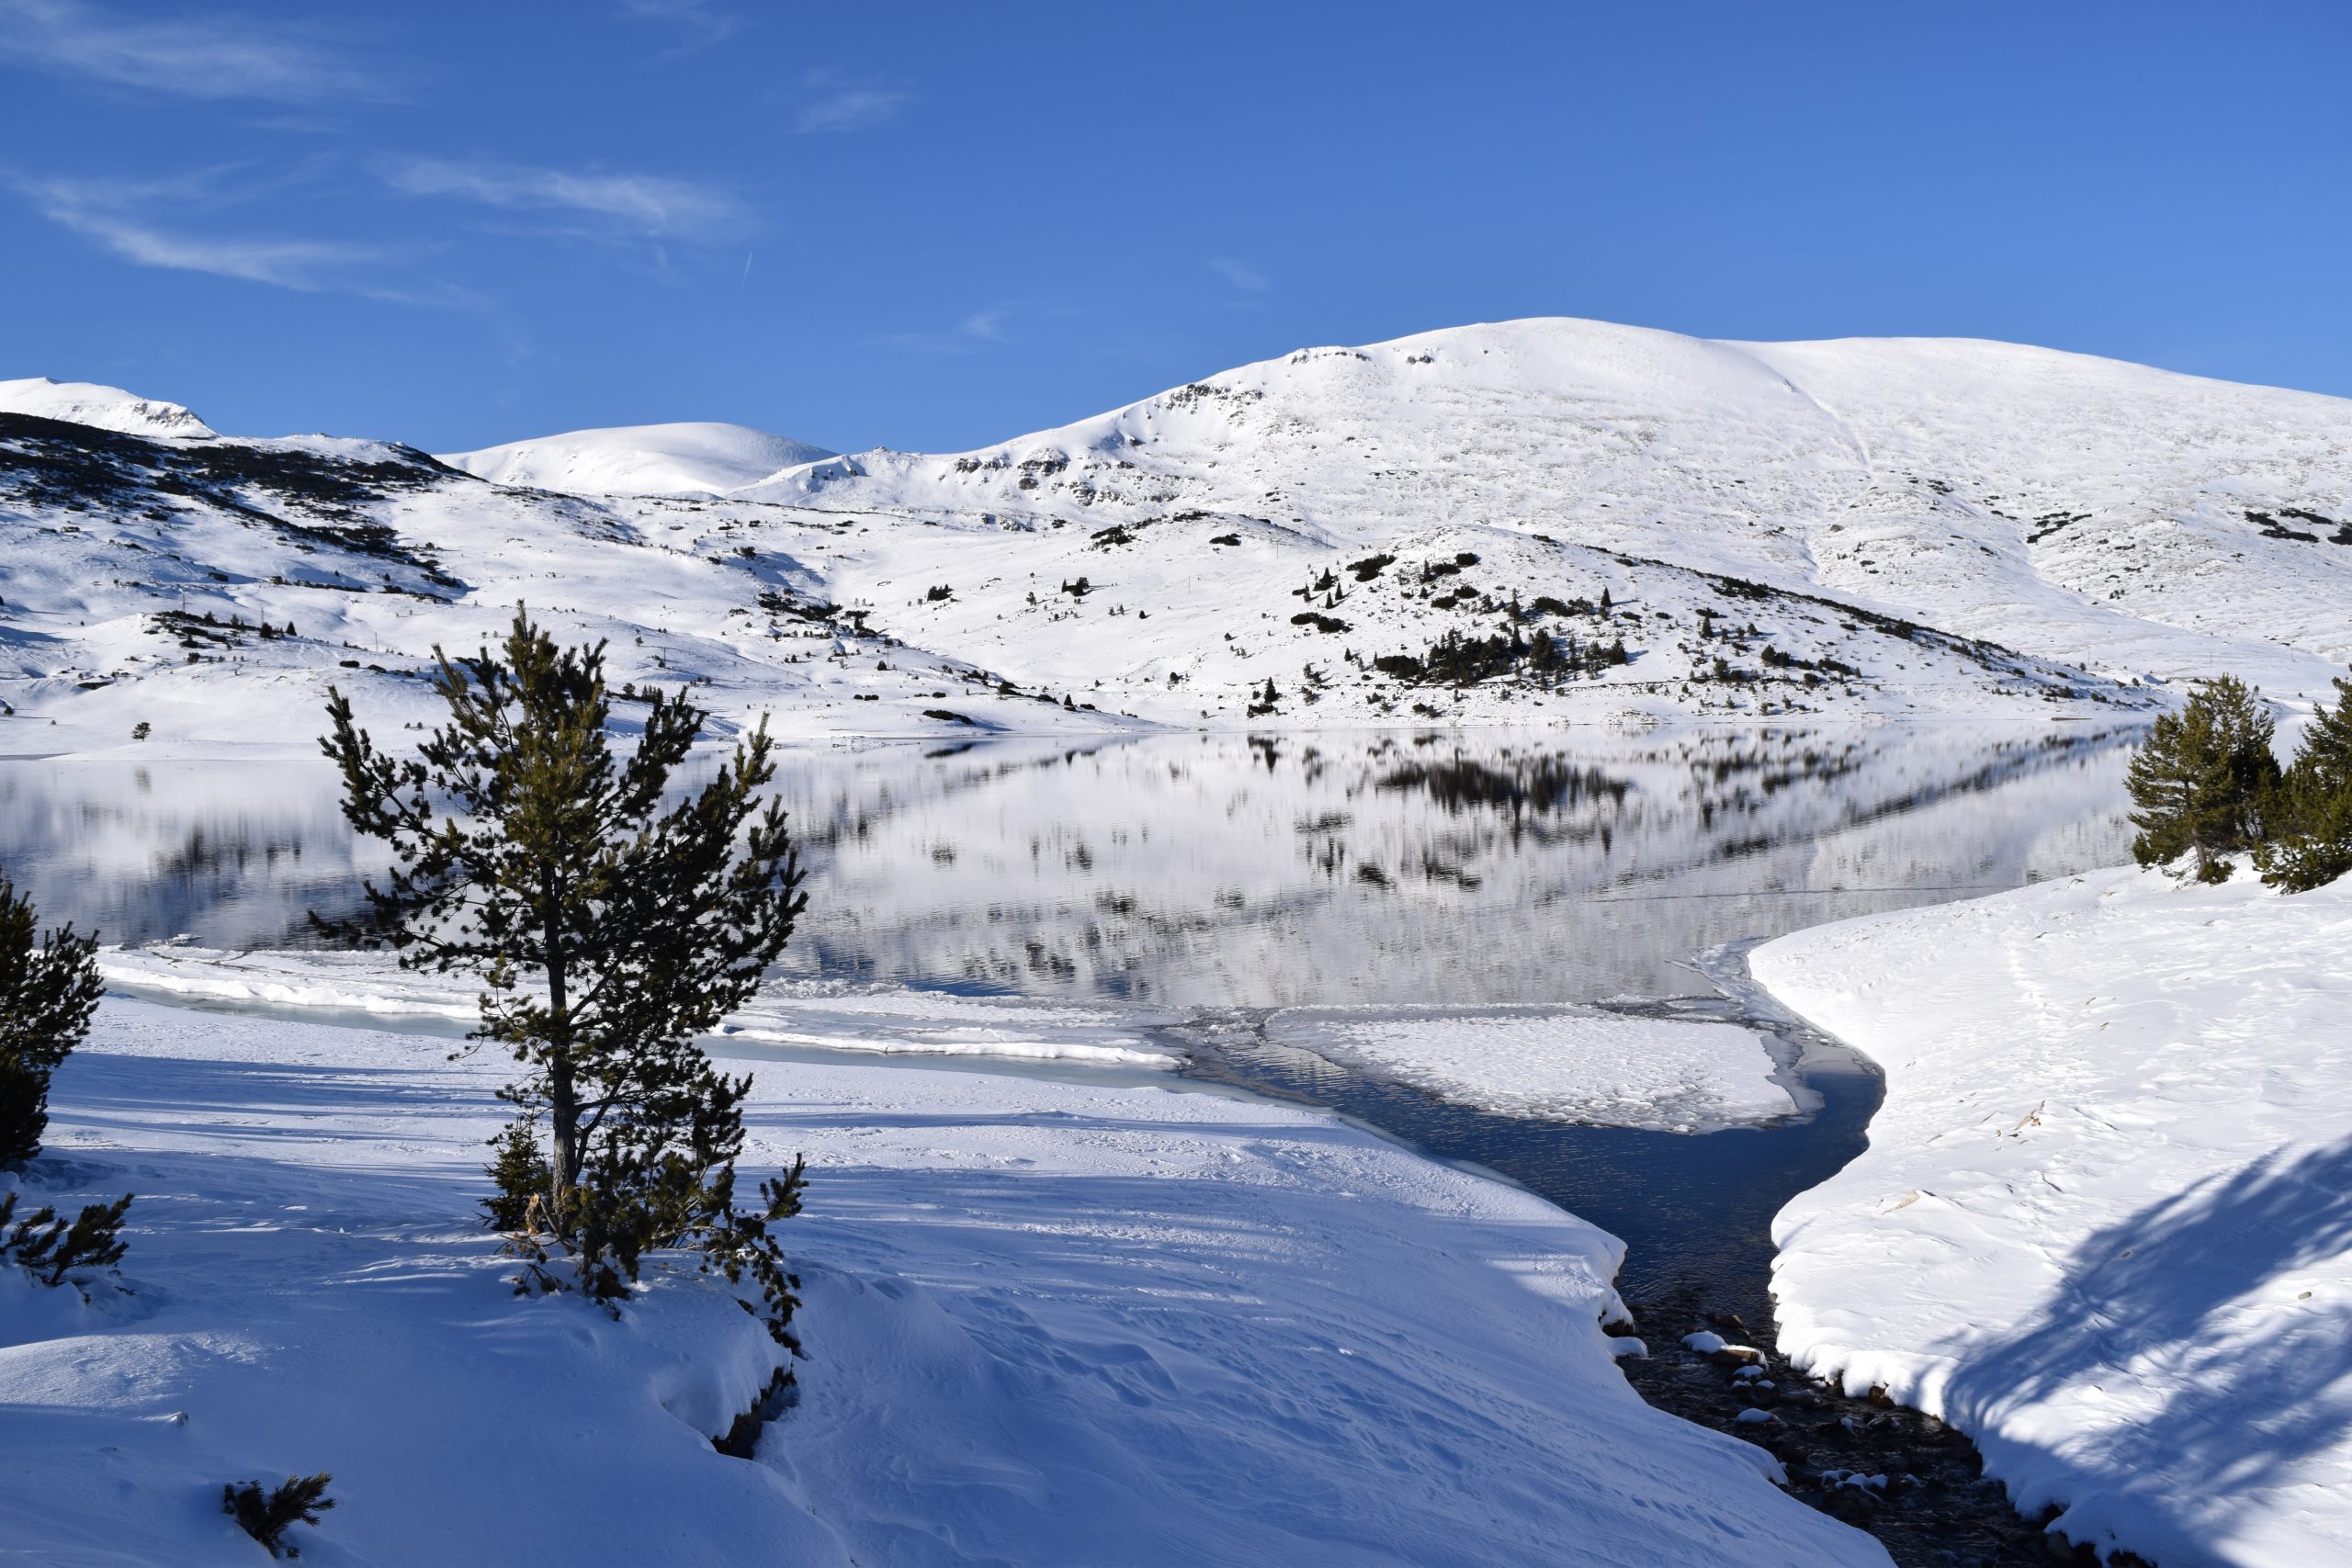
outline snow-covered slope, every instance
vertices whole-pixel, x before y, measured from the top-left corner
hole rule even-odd
[[[497,483],[578,494],[709,495],[752,485],[786,468],[832,456],[825,449],[745,426],[718,423],[678,423],[583,430],[438,457],[441,462]]]
[[[1516,723],[1678,715],[2081,716],[2154,706],[2159,683],[2227,669],[2289,700],[2324,689],[2352,648],[2352,403],[2003,344],[1918,341],[1747,345],[1550,319],[1436,333],[1368,348],[1306,351],[1198,382],[1080,423],[955,457],[875,452],[800,463],[717,497],[552,494],[549,487],[719,482],[712,451],[757,471],[775,454],[601,432],[492,470],[529,485],[489,484],[405,447],[332,440],[163,442],[0,412],[0,704],[59,735],[0,739],[0,751],[116,744],[141,720],[175,739],[297,743],[313,727],[322,671],[337,669],[394,728],[419,716],[411,671],[435,642],[469,648],[521,598],[567,633],[610,637],[625,680],[691,680],[730,722],[769,708],[798,733],[911,733],[1170,724]],[[300,637],[235,647],[164,612],[295,626]]]
[[[0,381],[0,411],[79,423],[122,433],[174,438],[206,438],[216,433],[186,408],[175,403],[141,398],[117,388],[90,383],[57,382],[42,377]]]
[[[1777,1218],[1774,1284],[1783,1352],[1860,1393],[1873,1383],[1968,1430],[2026,1511],[2063,1505],[2055,1528],[2106,1552],[2122,1546],[2168,1568],[2291,1568],[2352,1560],[2352,882],[2283,898],[2241,872],[2222,887],[2178,886],[2159,874],[2121,868],[1971,902],[1868,918],[1784,936],[1751,953],[1752,975],[1789,1005],[1877,1059],[1888,1084],[1865,1154]]]
[[[1524,1191],[1422,1157],[1321,1112],[1225,1096],[813,1060],[752,1063],[747,1171],[809,1156],[808,1208],[785,1235],[801,1284],[799,1400],[762,1433],[749,1462],[712,1448],[782,1357],[718,1280],[660,1254],[617,1321],[575,1295],[517,1297],[514,1261],[480,1222],[483,1142],[506,1118],[497,1059],[446,1060],[445,1041],[106,1000],[92,1037],[57,1073],[45,1152],[21,1178],[32,1201],[77,1204],[131,1191],[125,1293],[96,1283],[91,1303],[0,1269],[0,1557],[64,1568],[258,1564],[267,1558],[219,1511],[223,1483],[330,1471],[335,1510],[288,1533],[307,1564],[789,1563],[822,1568],[1175,1568],[1207,1562],[1327,1568],[1475,1568],[1558,1561],[1677,1568],[1885,1568],[1877,1541],[1777,1492],[1770,1454],[1647,1407],[1612,1363],[1618,1241]]]

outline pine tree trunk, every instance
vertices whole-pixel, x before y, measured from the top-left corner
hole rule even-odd
[[[547,886],[543,931],[549,992],[548,1094],[550,1129],[549,1178],[549,1220],[560,1235],[569,1235],[572,1229],[568,1211],[568,1197],[578,1184],[580,1162],[579,1135],[580,1109],[574,1076],[568,1003],[567,970],[551,884]]]

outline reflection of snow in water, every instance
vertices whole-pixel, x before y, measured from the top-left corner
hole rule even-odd
[[[790,975],[1197,1005],[1560,1002],[1690,989],[1679,962],[1711,944],[2081,869],[2120,854],[2121,750],[2104,733],[1947,727],[1758,730],[1174,735],[1083,749],[1013,740],[939,750],[896,745],[795,751],[778,780],[811,865],[810,910],[785,961]],[[322,764],[0,763],[0,862],[53,913],[131,942],[190,932],[209,946],[285,945],[302,937],[304,909],[347,907],[359,869]]]

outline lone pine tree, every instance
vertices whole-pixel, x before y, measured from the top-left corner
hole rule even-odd
[[[2271,837],[2256,850],[2256,862],[2265,882],[2286,892],[2301,892],[2330,884],[2352,872],[2352,681],[2340,676],[2334,682],[2338,699],[2333,710],[2322,703],[2301,738],[2296,757],[2284,773]]]
[[[572,1257],[578,1285],[608,1304],[625,1295],[647,1250],[689,1247],[732,1282],[749,1275],[760,1288],[771,1333],[788,1345],[793,1283],[767,1225],[797,1211],[801,1168],[762,1185],[763,1207],[737,1209],[733,1168],[744,1141],[741,1107],[751,1079],[720,1074],[694,1042],[754,995],[805,907],[801,874],[779,804],[759,794],[775,775],[774,746],[762,722],[705,786],[666,805],[669,785],[708,717],[683,695],[648,688],[642,730],[628,755],[615,756],[601,645],[561,649],[519,609],[500,649],[457,660],[440,653],[432,685],[449,715],[411,760],[382,754],[355,724],[349,699],[331,688],[325,752],[342,770],[345,816],[357,833],[390,844],[395,863],[382,886],[366,885],[369,913],[326,929],[394,947],[404,968],[474,973],[483,983],[475,1040],[509,1047],[526,1072],[501,1092],[520,1112],[499,1144],[492,1219],[517,1222],[533,1261],[525,1280],[551,1287],[539,1236]]]
[[[2166,863],[2190,854],[2199,880],[2218,883],[2230,874],[2226,855],[2255,847],[2263,838],[2264,812],[2273,802],[2281,773],[2272,750],[2274,721],[2256,693],[2232,675],[2199,682],[2182,712],[2162,716],[2130,763],[2127,784],[2135,808],[2130,819],[2140,831],[2132,848],[2141,865]]]

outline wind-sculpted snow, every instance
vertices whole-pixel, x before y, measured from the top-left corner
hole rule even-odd
[[[1774,1284],[1783,1351],[1859,1393],[1875,1384],[1968,1430],[2025,1510],[2063,1505],[2055,1529],[2106,1551],[2124,1547],[2167,1567],[2299,1568],[2352,1559],[2352,882],[2285,898],[2256,885],[2244,868],[2222,887],[2178,886],[2155,872],[2110,870],[1986,899],[1826,926],[1767,943],[1750,954],[1753,976],[1787,1004],[1880,1062],[1888,1086],[1864,1156],[1781,1213]]]
[[[1877,1542],[1778,1493],[1770,1454],[1646,1407],[1612,1364],[1616,1240],[1526,1192],[1427,1160],[1322,1113],[1223,1096],[833,1062],[752,1063],[747,1172],[809,1156],[808,1211],[785,1228],[803,1298],[797,1402],[765,1429],[749,1463],[712,1448],[783,1357],[715,1277],[658,1254],[617,1321],[578,1297],[517,1298],[514,1261],[478,1223],[484,1142],[510,1112],[492,1094],[507,1066],[407,1035],[203,1013],[108,998],[90,1043],[56,1075],[47,1154],[21,1179],[41,1201],[82,1201],[134,1189],[123,1290],[95,1282],[90,1304],[0,1269],[0,1551],[40,1563],[236,1564],[262,1555],[217,1509],[222,1483],[328,1470],[336,1508],[288,1536],[309,1562],[540,1564],[767,1562],[956,1568],[1285,1562],[1302,1568],[1471,1568],[1561,1559],[1678,1568],[1884,1568]]]
[[[0,753],[51,753],[123,744],[136,723],[179,746],[304,748],[327,682],[354,690],[364,717],[392,736],[430,713],[417,679],[435,646],[470,650],[522,602],[565,635],[609,638],[616,682],[686,683],[731,727],[764,712],[796,735],[1095,734],[1159,725],[1288,727],[1823,715],[2082,716],[2161,705],[2160,682],[2229,669],[2290,702],[2320,691],[2352,653],[2352,403],[2006,345],[1915,340],[1756,346],[1555,319],[1464,329],[1248,366],[1079,423],[958,457],[871,452],[805,462],[719,496],[573,495],[488,483],[404,447],[362,442],[161,438],[104,406],[34,400],[0,437]],[[791,455],[730,427],[660,426],[576,434],[453,458],[533,487],[705,490]]]

